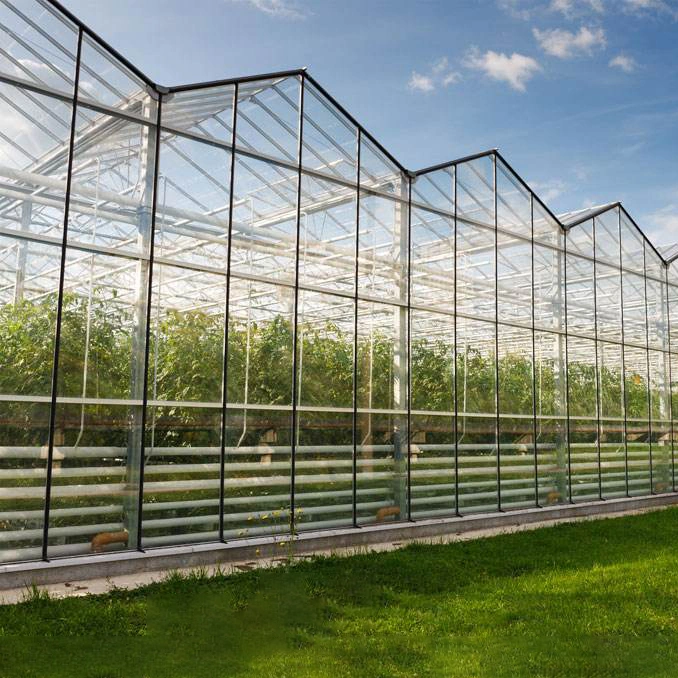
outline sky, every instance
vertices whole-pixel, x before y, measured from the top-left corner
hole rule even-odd
[[[556,214],[620,200],[655,245],[670,245],[678,240],[678,0],[141,0],[62,0],[63,4],[156,82],[172,85],[304,67],[407,168],[415,169],[496,147]]]

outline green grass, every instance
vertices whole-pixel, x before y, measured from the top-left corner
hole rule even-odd
[[[234,677],[381,676],[506,677],[635,677],[678,676],[678,508],[639,516],[567,525],[449,545],[414,545],[395,552],[313,560],[273,570],[256,570],[232,576],[171,576],[167,581],[130,592],[117,590],[105,595],[54,601],[36,591],[23,604],[0,607],[0,676],[116,678]]]

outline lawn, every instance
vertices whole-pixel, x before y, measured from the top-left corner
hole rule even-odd
[[[111,678],[235,677],[375,676],[516,677],[678,676],[678,508],[637,516],[566,525],[448,545],[413,545],[395,552],[315,559],[272,570],[255,570],[231,576],[170,577],[164,582],[129,592],[119,590],[100,596],[54,600],[35,594],[23,604],[0,607],[0,676]]]

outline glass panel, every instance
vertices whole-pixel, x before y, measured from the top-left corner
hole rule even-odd
[[[140,408],[106,404],[96,405],[59,404],[56,410],[48,548],[49,557],[136,548],[140,458]]]
[[[3,3],[0,7],[0,28],[4,34],[3,41],[4,48],[0,56],[0,72],[12,77],[17,77],[37,85],[43,85],[73,96],[73,88],[77,42],[77,29],[63,14],[45,3],[34,0],[22,0],[21,4]]]
[[[225,498],[224,515],[224,539],[234,539],[288,533],[290,528],[291,448],[291,409],[229,408],[227,415],[227,425],[224,494]],[[298,491],[303,491],[303,484],[297,481]],[[281,550],[286,545],[280,543]]]
[[[371,188],[383,193],[387,193],[403,200],[408,200],[408,190],[409,180],[391,159],[367,137],[364,134],[361,138],[361,151],[360,182],[362,186]]]
[[[626,415],[628,419],[647,419],[649,410],[647,351],[646,350],[626,345],[624,351],[625,385],[626,409]]]
[[[620,267],[620,250],[619,219],[618,206],[594,218],[595,240],[595,254],[597,262],[601,262],[616,267]]]
[[[411,279],[410,292],[412,304],[418,304],[453,313],[454,307],[454,219],[418,208],[412,210],[411,229]]]
[[[669,336],[670,350],[673,352],[678,352],[678,288],[672,284],[667,285],[668,291],[668,307],[669,329]],[[670,270],[672,270],[677,266],[673,263]],[[670,271],[669,276],[670,280],[672,275]]]
[[[139,302],[138,278],[144,278],[148,262],[133,262],[121,258],[69,250],[66,259],[58,387],[58,393],[62,396],[87,398],[142,399],[145,332],[145,311]]]
[[[0,196],[3,206],[0,216],[0,228],[26,231],[56,238],[61,238],[64,216],[64,205],[71,118],[71,107],[56,99],[35,94],[0,82],[0,117],[2,124],[0,135]]]
[[[294,281],[297,235],[297,172],[270,163],[237,156],[235,165],[234,190],[232,261],[232,271],[245,276],[257,275],[276,280]]]
[[[536,441],[538,460],[538,502],[540,506],[547,506],[567,502],[569,497],[567,424],[566,419],[551,419],[539,417],[536,422],[537,434]]]
[[[499,420],[500,464],[500,479],[501,505],[502,509],[530,508],[536,506],[536,490],[535,477],[536,467],[534,437],[534,422],[531,417],[511,418],[501,416]]]
[[[496,294],[495,289],[495,233],[490,230],[477,227],[461,221],[457,221],[457,312],[491,319],[495,317]]]
[[[236,146],[244,150],[253,151],[295,164],[298,164],[298,145],[300,80],[299,76],[294,76],[244,83],[240,84],[238,92],[237,119],[237,133]]]
[[[495,328],[494,324],[457,317],[457,391],[458,413],[496,413]]]
[[[510,239],[504,235],[500,235],[497,254],[497,272],[498,320],[532,326],[532,244],[520,240]]]
[[[596,300],[597,336],[602,339],[621,342],[622,338],[621,278],[621,274],[619,269],[596,262]]]
[[[534,197],[533,202],[533,227],[534,239],[561,249],[564,247],[564,237],[563,230],[559,223],[542,207],[538,200]]]
[[[48,403],[39,403],[0,401],[0,500],[0,562],[41,559],[42,533],[43,529],[47,450],[50,408]]]
[[[566,285],[567,299],[567,332],[587,335],[593,337],[595,336],[595,322],[594,265],[592,261],[568,254],[566,258],[567,272],[567,281]]]
[[[652,419],[664,421],[670,419],[669,400],[669,373],[668,354],[658,351],[651,350],[648,352],[650,375],[649,385],[650,391],[651,413]]]
[[[403,304],[407,302],[408,228],[408,220],[407,207],[404,203],[372,194],[361,193],[360,200],[359,243],[359,276],[358,287],[361,293],[385,299],[399,299]]]
[[[57,295],[59,274],[60,248],[12,238],[0,237],[0,393],[5,395],[40,396],[50,396],[57,306]]]
[[[596,417],[598,412],[597,403],[596,346],[594,341],[570,336],[567,340],[568,360],[568,389],[569,411],[571,416]]]
[[[646,345],[647,339],[645,298],[645,278],[625,271],[622,274],[622,282],[624,329],[624,342],[642,345]]]
[[[458,509],[461,514],[496,511],[498,507],[498,473],[497,450],[497,421],[495,417],[482,417],[460,416],[458,423],[458,470],[459,482]]]
[[[600,425],[601,493],[603,499],[626,496],[627,492],[626,475],[626,454],[624,421],[620,420],[609,421],[601,420]]]
[[[536,412],[538,417],[545,416],[565,416],[567,412],[566,393],[566,375],[565,346],[566,340],[564,335],[541,332],[535,332],[535,350],[534,363],[536,395]]]
[[[600,411],[602,417],[624,418],[624,397],[622,349],[621,345],[598,342],[598,355],[600,387]]]
[[[565,287],[564,256],[562,252],[534,244],[534,320],[535,326],[550,330],[565,331]]]
[[[152,401],[174,402],[185,401],[222,403],[223,353],[225,315],[226,277],[222,276],[155,264],[153,279],[148,379],[148,398]],[[170,416],[170,412],[162,412],[164,422]]]
[[[160,407],[149,406],[147,416],[145,460],[142,546],[148,547],[218,540],[221,420],[221,408],[178,407],[174,406]]]
[[[307,80],[305,80],[303,141],[302,162],[304,166],[320,171],[328,175],[355,181],[357,173],[357,128],[318,90]]]
[[[651,490],[650,474],[650,429],[648,421],[627,421],[628,483],[628,493],[632,496],[636,496],[650,494]]]
[[[416,202],[439,210],[443,210],[451,214],[454,212],[454,180],[455,167],[451,166],[440,170],[433,171],[417,176],[412,182],[412,203]]]
[[[532,337],[532,331],[499,324],[498,328],[499,372],[499,406],[501,414],[533,415],[533,382],[532,359],[533,354]]]
[[[662,259],[652,246],[647,240],[644,240],[645,264],[645,271],[646,275],[659,280],[664,280],[665,276],[665,266]]]
[[[69,219],[69,240],[136,252],[147,253],[149,245],[153,188],[153,172],[155,152],[155,133],[153,128],[112,116],[104,115],[79,107],[77,119],[78,130],[75,136]]]
[[[671,434],[671,424],[667,421],[651,421],[651,428],[652,473],[652,491],[656,493],[662,493],[671,491],[672,487],[672,457]]]
[[[455,424],[453,416],[444,414],[413,414],[411,418],[410,449],[412,510],[411,515],[413,519],[449,516],[454,515],[456,507],[455,490]]]
[[[357,490],[366,489],[372,492],[388,490],[382,513],[358,511],[358,519],[360,523],[379,521],[388,517],[403,520],[407,518],[406,487],[407,453],[407,309],[387,305],[360,301],[358,305],[358,371],[357,394],[358,401],[357,460],[358,469]]]
[[[497,159],[497,218],[498,228],[520,235],[528,239],[532,239],[531,196],[512,171],[505,166],[501,161]]]
[[[227,85],[186,91],[163,95],[162,120],[162,125],[228,144],[232,144],[232,128],[234,89],[234,85]]]
[[[466,218],[472,221],[481,222],[494,228],[495,222],[494,160],[493,156],[486,156],[478,159],[457,165],[457,214],[459,218]]]
[[[571,419],[569,425],[570,468],[571,488],[571,495],[572,501],[579,502],[594,501],[600,499],[600,487],[598,437],[598,425],[596,420],[578,419]]]
[[[231,161],[231,154],[217,147],[189,139],[163,133],[161,140],[159,178],[155,230],[155,256],[197,265],[208,266],[225,271],[227,266],[227,251],[229,220],[229,184]]]
[[[627,217],[622,209],[620,218],[621,226],[621,243],[622,249],[621,256],[622,266],[642,274],[644,273],[644,242],[642,237],[638,230]]]
[[[319,180],[305,173],[302,177],[302,198],[300,232],[299,278],[301,284],[312,285],[326,289],[353,292],[355,286],[356,228],[356,190],[333,182]]]
[[[567,230],[566,246],[568,254],[579,254],[591,258],[594,256],[593,236],[593,220],[590,219]]]
[[[151,96],[149,87],[126,66],[88,35],[84,35],[83,38],[78,96],[83,101],[90,101],[123,111],[126,113],[153,120],[157,113],[157,103]]]
[[[231,278],[228,360],[228,402],[239,408],[245,406],[238,416],[243,419],[243,426],[247,426],[248,404],[267,406],[273,405],[292,406],[292,376],[294,291],[290,288]]]
[[[648,338],[649,346],[664,350],[668,350],[668,331],[666,299],[667,287],[665,283],[648,278],[646,278],[647,311],[648,333]]]

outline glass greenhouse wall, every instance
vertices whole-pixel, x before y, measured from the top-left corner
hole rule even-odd
[[[495,150],[414,173],[405,169],[304,71],[171,88],[157,86],[55,3],[47,0],[19,0],[0,4],[0,249],[0,562],[153,547],[508,510],[675,491],[674,412],[678,413],[673,374],[678,373],[678,264],[657,252],[619,203],[555,217]]]

